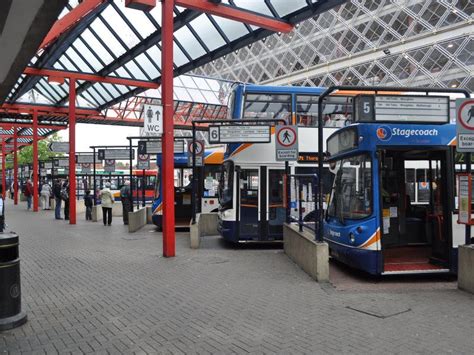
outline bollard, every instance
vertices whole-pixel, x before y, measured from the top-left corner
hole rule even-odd
[[[21,297],[20,274],[19,243],[18,235],[13,232],[4,232],[0,234],[0,331],[11,329],[19,326],[23,324],[27,321],[26,313],[21,311]]]

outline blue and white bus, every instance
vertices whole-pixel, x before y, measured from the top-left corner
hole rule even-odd
[[[338,131],[328,138],[327,145],[331,170],[335,175],[333,187],[324,224],[324,238],[328,243],[332,257],[355,268],[377,275],[404,273],[455,273],[457,269],[457,246],[464,243],[464,228],[456,223],[453,217],[454,207],[454,162],[455,124],[426,124],[374,123],[353,124]]]
[[[243,144],[229,144],[226,151],[219,191],[219,230],[222,237],[230,242],[261,242],[282,240],[283,228],[286,214],[284,181],[285,163],[276,161],[274,135],[272,131],[271,143]],[[291,174],[313,174],[317,172],[317,139],[318,97],[325,89],[312,87],[271,86],[236,84],[229,99],[228,110],[229,118],[234,120],[259,119],[282,119],[289,124],[298,125],[299,162],[290,162]],[[352,97],[331,96],[324,105],[325,139],[339,127],[343,127],[348,116],[352,115]],[[330,193],[332,176],[326,168],[326,173],[322,178],[323,184],[330,188],[325,192]]]

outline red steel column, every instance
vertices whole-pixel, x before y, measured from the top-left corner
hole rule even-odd
[[[175,257],[175,222],[174,189],[174,124],[173,119],[174,115],[173,98],[173,34],[174,30],[173,19],[174,0],[162,0],[162,7],[162,84],[163,126],[162,144],[163,174],[162,172],[163,210],[163,255],[166,257]]]
[[[14,129],[13,146],[14,144],[13,155],[13,164],[14,173],[13,171],[14,189],[14,204],[18,206],[18,165],[17,148],[18,150],[17,143],[17,128],[15,125]]]
[[[3,190],[2,195],[3,199],[5,199],[6,193],[6,146],[5,148],[6,142],[6,138],[2,138],[2,186]]]
[[[75,154],[75,129],[76,119],[75,115],[76,105],[76,84],[75,79],[70,78],[69,81],[69,185],[70,189],[69,194],[69,202],[70,206],[69,211],[69,218],[70,224],[75,225],[76,223],[76,174],[75,169],[76,165]]]
[[[38,160],[38,114],[36,108],[33,111],[33,211],[38,212],[39,199],[38,176],[39,167]]]

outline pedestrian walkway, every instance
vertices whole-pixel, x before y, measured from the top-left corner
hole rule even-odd
[[[451,287],[438,289],[393,287],[388,290],[362,289],[341,291],[331,285],[316,283],[287,258],[280,248],[230,247],[215,237],[205,237],[200,250],[188,249],[188,233],[177,233],[177,258],[166,259],[161,256],[161,234],[149,227],[130,235],[117,217],[111,227],[85,221],[81,214],[75,227],[53,219],[52,211],[30,212],[8,205],[7,218],[9,226],[20,235],[21,248],[23,305],[30,321],[22,327],[0,334],[0,350],[10,353],[128,353],[317,353],[418,353],[436,352],[473,353],[472,327],[474,297]]]

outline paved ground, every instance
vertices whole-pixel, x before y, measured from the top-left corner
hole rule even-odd
[[[287,258],[279,248],[229,247],[213,236],[205,238],[202,250],[189,250],[187,233],[179,233],[177,240],[177,257],[170,259],[161,258],[161,235],[150,228],[135,234],[128,234],[117,218],[111,227],[83,221],[73,227],[52,218],[52,213],[41,212],[37,214],[9,207],[8,223],[21,237],[23,304],[29,316],[29,322],[20,328],[0,334],[0,350],[13,353],[226,353],[472,353],[474,345],[472,322],[474,315],[474,296],[455,289],[455,283],[447,279],[437,284],[429,280],[417,286],[419,280],[402,281],[363,280],[355,284],[342,275],[343,269],[331,269],[335,285],[316,283]]]

